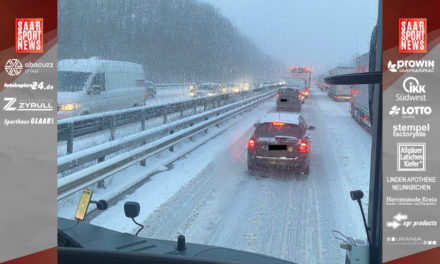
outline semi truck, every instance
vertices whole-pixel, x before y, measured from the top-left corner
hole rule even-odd
[[[290,69],[290,74],[286,81],[285,79],[285,84],[287,87],[289,83],[294,83],[298,82],[298,80],[302,82],[303,83],[301,92],[301,96],[305,98],[307,98],[309,94],[309,92],[311,85],[311,71],[310,67],[299,67],[291,66]]]
[[[369,89],[368,84],[360,84],[356,85],[353,85],[351,90],[350,109],[351,114],[354,119],[360,124],[365,127],[369,130],[371,127],[371,123],[369,105]],[[368,72],[369,66],[369,53],[366,53],[356,58],[356,67],[355,71],[358,73],[364,72]]]
[[[351,98],[351,87],[350,85],[346,85],[332,84],[327,91],[329,97],[337,101],[343,101],[350,100]],[[353,73],[355,72],[355,68],[351,67],[338,67],[329,71],[329,76],[333,76],[338,75]]]
[[[310,89],[311,83],[311,69],[308,67],[297,67],[291,66],[290,69],[290,74],[289,79],[293,80],[297,80],[298,79],[303,81],[304,83],[304,87],[308,90]]]

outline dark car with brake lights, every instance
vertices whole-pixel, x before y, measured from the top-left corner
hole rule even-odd
[[[284,111],[282,110],[289,111],[300,112],[301,110],[301,104],[303,103],[303,99],[301,94],[301,90],[297,88],[289,87],[284,87],[280,89],[279,89],[277,93],[276,94],[276,110],[279,111]]]
[[[281,167],[293,169],[295,173],[308,175],[310,164],[310,149],[311,137],[310,130],[314,130],[314,126],[308,126],[303,116],[299,113],[283,112],[273,112],[266,115],[260,122],[255,124],[255,130],[248,142],[248,155],[247,164],[250,171],[272,166]]]

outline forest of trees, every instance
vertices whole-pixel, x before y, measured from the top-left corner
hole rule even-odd
[[[58,53],[59,59],[73,58],[87,58],[95,56],[105,59],[131,61],[144,65],[148,78],[155,82],[181,82],[234,80],[244,78],[276,76],[282,68],[281,64],[259,50],[253,42],[237,30],[233,24],[216,10],[212,5],[194,0],[59,0],[58,5],[59,12],[58,17]]]

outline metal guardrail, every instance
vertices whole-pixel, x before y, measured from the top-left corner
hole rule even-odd
[[[62,141],[66,141],[67,154],[73,153],[73,146],[74,138],[106,129],[110,129],[112,141],[115,137],[115,129],[120,126],[136,123],[141,123],[143,130],[145,127],[145,122],[149,119],[163,117],[163,123],[167,123],[167,116],[170,114],[181,112],[201,106],[203,106],[205,110],[208,105],[213,105],[213,107],[218,107],[231,99],[231,94],[227,93],[213,96],[185,100],[180,102],[165,104],[167,105],[149,106],[143,106],[94,114],[63,119],[58,121],[57,138],[58,142]],[[252,90],[258,92],[277,87],[278,86],[269,86]]]
[[[85,116],[80,116],[71,118],[63,119],[58,122],[58,141],[68,141],[68,150],[70,145],[73,145],[73,138],[96,132],[103,129],[109,129],[113,132],[119,126],[132,123],[143,122],[149,119],[163,116],[165,121],[167,115],[196,107],[197,106],[202,106],[227,100],[229,96],[227,95],[218,95],[218,96],[207,98],[201,98],[191,99],[175,103],[171,103],[166,105],[152,106],[142,106],[108,112],[93,114]],[[66,152],[71,153],[69,150]]]
[[[62,172],[78,166],[96,159],[102,159],[99,163],[66,176],[58,180],[58,200],[62,199],[67,196],[90,185],[98,182],[126,168],[176,144],[221,122],[235,115],[250,109],[258,104],[271,98],[274,94],[273,90],[229,105],[224,106],[180,120],[118,140],[113,141],[65,156],[58,158],[58,171]],[[155,133],[168,134],[146,144],[144,140],[150,135]],[[103,156],[122,151],[124,152],[102,161]],[[132,147],[126,152],[125,149]]]

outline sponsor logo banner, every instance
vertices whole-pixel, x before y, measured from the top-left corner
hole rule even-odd
[[[40,264],[38,263],[53,264],[57,263],[57,203],[57,132],[56,121],[57,81],[57,0],[36,1],[32,0],[13,0],[11,1],[0,1],[0,16],[2,31],[0,42],[0,165],[1,170],[0,197],[0,205],[2,212],[0,219],[0,263]]]
[[[440,229],[438,225],[440,218],[440,205],[439,201],[440,189],[440,141],[438,137],[440,130],[439,114],[440,108],[440,91],[439,87],[440,73],[436,68],[440,54],[438,35],[440,30],[439,1],[424,1],[402,0],[398,1],[380,1],[383,5],[382,50],[383,87],[382,126],[382,210],[382,263],[389,264],[420,263],[438,263],[440,256]]]

